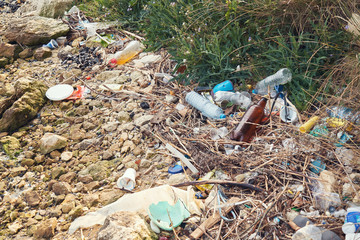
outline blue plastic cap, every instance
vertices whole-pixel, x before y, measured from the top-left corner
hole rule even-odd
[[[259,92],[257,90],[253,89],[252,92],[253,94],[257,94]]]
[[[229,80],[227,80],[223,82],[218,84],[214,87],[212,91],[214,95],[217,91],[234,91],[234,87],[232,82]]]
[[[225,119],[226,117],[226,115],[225,114],[221,114],[220,117],[220,119]]]

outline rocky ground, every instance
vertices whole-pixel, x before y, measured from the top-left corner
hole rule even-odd
[[[135,192],[166,184],[176,184],[188,181],[192,173],[171,175],[167,169],[177,161],[164,147],[166,142],[170,142],[195,160],[194,164],[202,176],[215,168],[225,170],[228,176],[223,179],[250,183],[265,189],[266,193],[245,192],[240,188],[226,189],[229,195],[253,199],[256,212],[264,213],[266,230],[280,237],[286,232],[293,232],[286,224],[274,225],[271,219],[277,216],[284,222],[293,206],[309,212],[314,212],[314,203],[304,177],[311,159],[320,156],[327,160],[327,168],[322,177],[332,179],[329,188],[358,203],[359,166],[357,153],[345,148],[336,148],[326,140],[298,134],[297,127],[272,123],[263,130],[252,146],[240,152],[233,150],[233,154],[225,153],[226,144],[236,144],[228,139],[214,141],[212,132],[221,127],[234,128],[238,122],[236,118],[221,122],[209,122],[200,117],[199,113],[186,106],[182,109],[177,107],[177,103],[184,103],[184,95],[189,89],[171,82],[158,73],[170,73],[175,66],[166,52],[142,53],[129,63],[114,68],[108,65],[109,55],[116,50],[102,47],[84,39],[79,32],[57,20],[35,16],[23,16],[12,19],[16,15],[11,9],[21,6],[21,1],[0,1],[0,30],[6,41],[0,43],[0,111],[0,200],[0,239],[156,239],[160,237],[176,238],[173,234],[163,232],[156,237],[140,215],[130,213],[119,213],[109,218],[125,228],[99,231],[100,226],[80,230],[70,236],[67,232],[71,223],[78,217],[94,211],[117,200],[127,192],[116,187],[116,181],[129,168],[137,169]],[[45,96],[46,89],[57,84],[65,84],[85,86],[91,91],[81,99],[62,101],[50,101]],[[249,208],[242,211],[240,216],[249,216],[242,221],[245,237],[241,238],[232,236],[228,239],[247,239],[248,230],[254,222],[258,223],[261,219]],[[41,46],[51,38],[67,35],[70,44],[53,50]],[[323,215],[317,215],[317,222],[325,221],[339,234],[343,220],[326,216],[324,208]],[[198,225],[190,225],[177,233],[184,240]],[[208,230],[214,238],[220,233],[221,227]],[[354,142],[359,142],[358,129],[353,130]],[[299,183],[304,184],[303,190],[295,191]],[[224,224],[229,228],[223,228],[224,235],[233,226]],[[265,215],[270,209],[274,212],[265,220]],[[290,183],[293,192],[284,192]],[[35,35],[30,29],[40,29]],[[46,12],[53,16],[60,13]],[[11,39],[21,43],[16,45]],[[117,238],[110,237],[115,233]]]

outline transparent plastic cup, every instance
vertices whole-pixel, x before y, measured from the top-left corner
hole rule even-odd
[[[136,184],[135,180],[136,176],[136,170],[132,168],[128,168],[125,172],[123,176],[119,178],[117,182],[117,186],[122,189],[130,190],[130,191],[134,189]]]

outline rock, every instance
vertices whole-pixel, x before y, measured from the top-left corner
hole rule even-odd
[[[99,203],[103,205],[107,205],[113,202],[114,202],[122,196],[124,195],[124,192],[118,189],[105,189],[99,193]]]
[[[28,205],[32,207],[36,206],[41,202],[41,198],[39,194],[37,192],[33,191],[29,191],[25,193],[24,192],[25,201]]]
[[[23,159],[21,162],[21,166],[25,166],[30,167],[34,165],[35,164],[35,160],[31,159]]]
[[[171,174],[168,180],[167,179],[167,184],[171,185],[186,182],[188,181],[185,174],[181,173],[183,174]]]
[[[91,191],[100,187],[100,185],[99,181],[94,181],[92,182],[91,182],[85,185],[85,189],[88,191]]]
[[[22,227],[23,229],[23,223],[22,225],[21,221],[16,221],[14,222],[8,226],[8,228],[12,234],[16,234]]]
[[[63,16],[65,11],[69,10],[72,5],[73,1],[71,0],[28,0],[27,3],[21,6],[16,13],[22,15],[30,15],[28,14],[52,18],[57,18]]]
[[[82,202],[83,204],[89,208],[90,208],[97,205],[99,201],[99,195],[96,193],[92,193],[94,194],[88,194],[83,197]]]
[[[135,156],[137,156],[143,153],[144,151],[138,146],[137,145],[133,151],[132,151]]]
[[[127,122],[131,120],[129,113],[128,113],[124,111],[120,111],[116,116],[116,117],[119,122]]]
[[[75,208],[75,203],[74,201],[70,201],[68,202],[62,203],[61,206],[61,211],[66,214],[67,213],[68,213],[73,209]]]
[[[119,123],[117,122],[110,122],[102,126],[103,129],[108,132],[112,132],[116,130],[118,126]]]
[[[69,213],[69,217],[73,220],[78,217],[82,215],[84,213],[83,206],[81,205],[78,206],[72,209]]]
[[[150,231],[144,219],[140,217],[137,213],[131,212],[120,211],[108,216],[105,220],[103,227],[99,230],[98,235],[98,240],[152,240],[155,234]]]
[[[22,48],[17,44],[4,43],[0,43],[0,57],[5,57],[9,59],[17,59],[19,56],[19,54],[22,50]]]
[[[36,49],[34,53],[34,58],[39,61],[41,61],[52,56],[52,52],[51,49],[50,49],[46,47],[42,47],[37,49]]]
[[[53,235],[54,237],[55,230],[57,223],[57,219],[55,218],[50,218],[38,224],[34,233],[34,237],[39,239],[44,238],[50,239]]]
[[[93,177],[89,175],[79,175],[78,178],[79,181],[85,184],[89,183],[93,181]]]
[[[5,27],[1,35],[3,35],[10,42],[17,42],[24,45],[30,46],[48,43],[51,39],[56,39],[57,37],[66,35],[69,30],[69,25],[65,24],[60,20],[37,16],[28,16],[20,18],[15,18],[11,19]]]
[[[126,141],[125,141],[121,149],[121,153],[125,153],[131,150],[135,149],[136,146],[132,141],[128,140]]]
[[[10,175],[11,177],[15,177],[21,175],[26,172],[27,169],[23,167],[14,167],[16,168],[12,168],[11,171]]]
[[[151,161],[146,159],[142,159],[140,163],[140,168],[148,168],[154,163]]]
[[[46,133],[40,140],[40,150],[42,154],[46,154],[54,150],[64,148],[67,144],[67,139],[64,137],[51,133]]]
[[[52,169],[51,172],[51,177],[52,179],[56,179],[60,176],[66,172],[64,168],[65,167],[56,167]]]
[[[7,136],[0,138],[0,143],[2,148],[5,152],[10,158],[14,158],[18,153],[21,147],[19,140],[14,137],[10,136]]]
[[[107,150],[103,152],[103,158],[104,160],[108,160],[112,158],[114,154],[113,153],[111,150]]]
[[[33,56],[33,52],[31,48],[27,48],[25,49],[19,53],[19,57],[23,59],[29,58]]]
[[[52,190],[56,195],[60,195],[69,193],[69,189],[67,185],[66,187],[66,184],[62,182],[57,182],[52,185]]]
[[[134,124],[137,126],[142,126],[150,122],[154,117],[153,115],[145,115],[140,117],[136,119],[135,118]]]
[[[105,161],[100,161],[90,165],[85,169],[79,172],[79,176],[91,175],[90,176],[94,179],[92,180],[99,181],[103,180],[106,178],[110,175],[111,169],[113,167],[113,163],[109,161],[107,161],[103,160]]]
[[[60,176],[59,181],[64,182],[70,183],[75,179],[76,175],[76,173],[74,172],[69,172]]]
[[[10,108],[8,103],[5,107],[0,104],[0,116],[2,113],[2,117],[0,120],[0,132],[4,131],[6,132],[13,131],[24,125],[34,118],[45,103],[45,93],[47,89],[43,81],[37,80],[32,80],[24,78],[19,78],[16,82],[14,87],[15,93],[10,104]]]
[[[73,158],[73,153],[72,152],[68,152],[66,151],[62,153],[61,156],[61,160],[63,161],[67,161],[71,160],[72,156]]]
[[[4,57],[0,57],[0,68],[4,68],[8,63],[9,65],[9,59]]]

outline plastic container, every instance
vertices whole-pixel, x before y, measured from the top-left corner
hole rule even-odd
[[[114,59],[116,59],[117,64],[120,65],[124,64],[130,60],[134,57],[141,52],[142,52],[145,47],[144,46],[141,42],[137,41],[131,41],[123,50],[118,52],[114,55]]]
[[[345,218],[345,222],[343,226],[342,227],[342,231],[346,234],[355,233],[359,230],[360,226],[360,207],[352,207],[348,209],[347,208],[347,213]]]
[[[288,123],[294,123],[298,120],[298,116],[296,110],[294,110],[294,108],[287,106],[285,109],[285,106],[283,106],[280,111],[280,117],[283,122]]]
[[[219,102],[221,103],[226,102],[230,102],[241,107],[242,108],[247,109],[251,104],[251,95],[247,92],[234,92],[222,91],[218,91],[214,94],[214,98],[215,102]]]
[[[267,100],[266,98],[262,98],[258,103],[258,104],[252,106],[247,110],[236,129],[231,133],[230,138],[233,140],[245,142],[250,142],[253,136],[254,136],[258,126],[260,124],[262,119],[264,115],[264,110]]]
[[[351,109],[346,107],[332,106],[327,109],[327,112],[330,117],[334,117],[347,120],[355,124],[359,125],[360,123],[360,111],[356,112],[355,111]]]
[[[223,82],[218,84],[213,88],[212,93],[213,94],[214,94],[219,91],[234,91],[234,88],[233,83],[229,80],[227,80]]]
[[[130,190],[130,191],[134,189],[135,188],[135,184],[136,170],[132,168],[128,168],[125,172],[123,176],[119,178],[117,182],[117,186],[122,189]]]
[[[190,92],[186,94],[185,100],[191,105],[198,110],[205,116],[209,118],[216,119],[222,119],[226,118],[226,116],[221,108],[217,106],[211,102],[207,99],[203,97],[199,94],[193,91]]]
[[[283,68],[278,71],[274,74],[264,79],[257,83],[253,91],[255,94],[266,95],[268,94],[268,87],[270,87],[271,93],[275,93],[274,87],[278,85],[283,85],[291,81],[292,77],[291,71],[287,68]]]
[[[300,127],[299,129],[301,133],[305,133],[310,131],[318,121],[321,118],[317,116],[315,116],[311,118],[305,123],[301,126]]]

